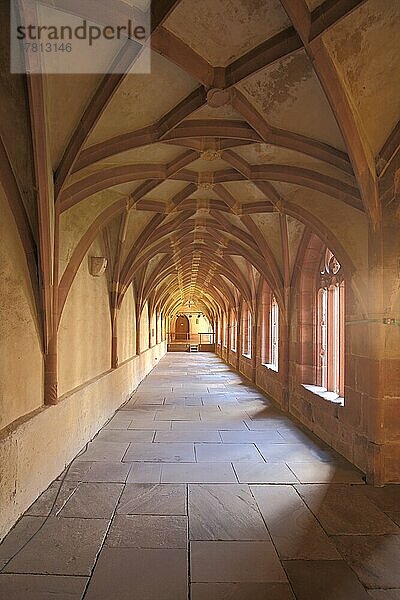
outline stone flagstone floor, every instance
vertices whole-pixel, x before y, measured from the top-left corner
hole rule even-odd
[[[174,353],[166,356],[123,406],[57,480],[34,502],[0,546],[0,599],[9,600],[233,600],[400,600],[400,486],[374,489],[364,483],[361,473],[313,436],[306,433],[214,355]]]

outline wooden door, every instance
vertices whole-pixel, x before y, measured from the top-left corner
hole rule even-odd
[[[188,340],[189,338],[189,320],[187,316],[183,315],[179,316],[178,316],[176,321],[175,328],[175,339],[178,340]]]

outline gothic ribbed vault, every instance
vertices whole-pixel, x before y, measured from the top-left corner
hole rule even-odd
[[[26,210],[26,241],[38,247],[56,236],[55,251],[44,250],[39,267],[43,274],[45,311],[41,310],[45,347],[54,335],[76,273],[92,242],[101,234],[109,263],[109,281],[113,320],[129,287],[133,282],[139,313],[146,302],[166,314],[184,300],[195,296],[202,299],[211,316],[233,303],[238,292],[251,304],[261,277],[268,282],[284,311],[288,309],[286,293],[311,232],[317,232],[349,269],[367,272],[366,257],[354,233],[380,226],[380,187],[391,197],[387,175],[397,147],[396,124],[399,92],[398,61],[387,48],[400,6],[395,2],[275,0],[242,2],[206,1],[193,6],[190,0],[153,2],[151,75],[129,75],[129,71],[141,55],[128,44],[115,59],[129,65],[126,75],[30,77],[31,133],[22,100],[14,109],[21,135],[31,139],[36,162],[36,176],[29,169],[15,172],[16,193]],[[40,181],[39,206],[21,193],[35,176]],[[20,140],[5,130],[4,141],[11,160]],[[52,298],[53,272],[58,280],[57,301]],[[48,210],[54,198],[55,211]]]

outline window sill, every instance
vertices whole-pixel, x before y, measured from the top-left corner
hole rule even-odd
[[[278,367],[275,366],[275,365],[268,363],[263,363],[263,365],[264,367],[269,369],[275,372],[278,372]]]
[[[319,396],[324,399],[332,403],[337,405],[344,406],[344,399],[334,392],[327,391],[326,388],[319,386],[313,385],[303,384],[303,387],[312,393]]]
[[[245,353],[243,353],[242,356],[248,359],[251,359],[251,354]]]

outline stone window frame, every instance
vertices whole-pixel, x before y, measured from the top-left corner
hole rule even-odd
[[[222,319],[222,347],[227,348],[228,346],[228,328],[227,317],[225,313],[224,312]]]
[[[269,306],[268,349],[268,362],[263,365],[268,368],[277,372],[279,371],[279,343],[280,339],[279,332],[279,306],[277,301],[275,295],[271,295],[270,305]],[[276,337],[276,342],[274,341]]]
[[[232,309],[231,312],[231,317],[230,338],[230,349],[233,353],[237,351],[237,320],[236,315],[234,309]]]
[[[344,370],[345,360],[344,337],[345,305],[345,280],[343,269],[331,250],[327,248],[321,263],[317,294],[317,302],[316,321],[317,333],[316,337],[317,343],[317,385],[330,394],[336,394],[338,398],[344,398]]]
[[[279,372],[279,358],[281,350],[281,325],[279,316],[280,308],[275,295],[267,284],[268,283],[264,282],[261,298],[260,306],[261,330],[261,364],[265,367],[277,373]],[[275,303],[278,311],[277,330],[277,360],[274,362],[272,348],[272,311],[273,303]]]
[[[345,312],[346,270],[343,266],[335,273],[326,268],[333,254],[328,247],[316,234],[312,234],[304,250],[301,266],[299,264],[299,277],[297,301],[298,309],[298,335],[296,340],[297,352],[296,362],[298,375],[301,385],[309,391],[333,403],[343,406],[345,402],[344,398],[345,362]],[[330,287],[339,285],[341,297],[340,334],[341,332],[339,376],[339,393],[330,390],[322,386],[321,371],[319,357],[320,352],[319,325],[319,303],[321,296],[321,289]]]
[[[248,358],[252,358],[252,314],[247,302],[244,299],[243,303],[242,314],[242,355]]]

